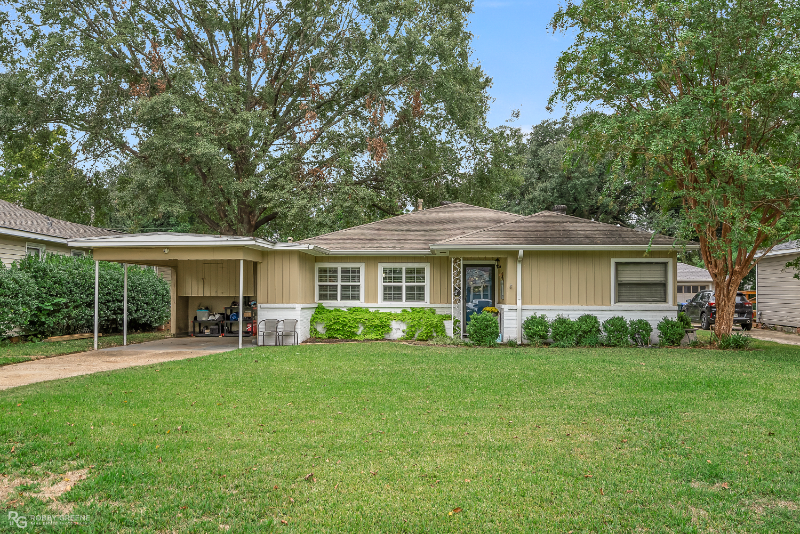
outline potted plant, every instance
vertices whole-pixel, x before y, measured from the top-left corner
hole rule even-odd
[[[684,336],[680,343],[682,347],[688,345],[693,342],[697,341],[696,332],[696,328],[694,328],[688,316],[683,312],[679,312],[677,320],[683,326],[684,330]]]

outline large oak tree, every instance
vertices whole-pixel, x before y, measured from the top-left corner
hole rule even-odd
[[[718,335],[730,335],[736,294],[741,280],[764,254],[798,227],[800,186],[800,4],[795,0],[594,0],[569,3],[555,14],[550,27],[576,33],[575,43],[561,55],[556,68],[557,87],[550,102],[563,101],[571,109],[588,105],[597,111],[586,116],[579,136],[581,149],[602,157],[610,151],[615,155],[615,185],[636,187],[644,200],[653,199],[666,213],[680,205],[682,235],[698,238],[703,259],[715,283],[718,316],[715,329]]]
[[[463,179],[464,164],[485,158],[489,142],[484,125],[489,80],[470,60],[470,34],[465,28],[471,4],[468,0],[388,1],[346,0],[100,0],[18,0],[1,2],[12,15],[3,28],[14,50],[7,68],[29,77],[48,107],[45,122],[50,126],[61,125],[74,135],[79,153],[112,166],[120,162],[128,169],[128,193],[169,205],[185,208],[215,233],[248,235],[269,230],[267,224],[279,218],[299,220],[324,210],[332,199],[348,199],[355,210],[366,206],[383,214],[395,213],[415,198]]]

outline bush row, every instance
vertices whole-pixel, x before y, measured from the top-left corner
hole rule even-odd
[[[45,337],[89,332],[93,330],[94,316],[94,261],[90,258],[49,254],[41,258],[30,256],[7,267],[0,267],[0,338],[13,332],[26,336]],[[170,284],[160,278],[153,270],[130,266],[128,270],[128,326],[130,331],[151,330],[166,323],[170,317]],[[104,333],[121,331],[123,322],[123,268],[121,264],[101,262],[99,277],[99,330]]]
[[[623,317],[617,316],[609,318],[601,324],[597,316],[586,314],[574,320],[559,315],[551,321],[544,315],[534,315],[526,318],[522,325],[523,336],[532,345],[541,346],[550,338],[554,347],[603,346],[626,347],[632,344],[640,346],[649,345],[653,329],[649,322],[643,319],[635,319],[628,321]],[[658,325],[660,344],[665,345],[678,345],[684,334],[683,325],[680,321],[664,318]]]
[[[355,307],[347,309],[329,309],[319,304],[310,320],[312,336],[321,339],[356,339],[360,340],[377,339],[382,339],[392,331],[391,321],[399,321],[405,323],[406,327],[402,339],[428,340],[435,336],[446,336],[444,321],[449,320],[451,316],[437,314],[434,309],[420,308],[412,308],[398,312],[390,312],[372,311],[365,308]],[[324,325],[324,334],[317,328],[318,324]]]

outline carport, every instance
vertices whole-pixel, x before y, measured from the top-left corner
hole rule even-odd
[[[171,293],[171,333],[175,335],[188,332],[193,310],[203,301],[223,305],[231,299],[236,299],[239,306],[238,321],[239,349],[244,335],[244,297],[258,298],[258,280],[264,251],[273,248],[274,244],[265,240],[252,237],[165,233],[146,233],[95,237],[71,240],[70,246],[92,249],[95,266],[94,309],[94,348],[97,349],[99,322],[99,261],[122,263],[124,267],[123,312],[124,345],[127,345],[127,299],[128,295],[127,264],[145,264],[170,268],[172,272]]]

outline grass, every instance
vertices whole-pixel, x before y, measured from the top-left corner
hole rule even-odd
[[[381,343],[256,348],[33,385],[0,392],[0,462],[6,482],[23,476],[34,492],[46,474],[89,468],[87,477],[59,499],[87,518],[80,531],[277,532],[800,532],[800,458],[797,439],[800,419],[800,348],[758,342],[756,351],[653,349],[469,349]],[[2,506],[26,515],[53,513],[45,503],[17,488]]]
[[[41,358],[81,352],[92,350],[93,346],[93,338],[54,342],[35,342],[13,343],[6,342],[0,345],[0,366],[23,362]],[[154,332],[150,333],[134,333],[128,335],[128,343],[139,343],[161,339],[169,336],[169,332]],[[122,345],[123,335],[110,335],[98,338],[98,344],[99,348],[113,347]]]

